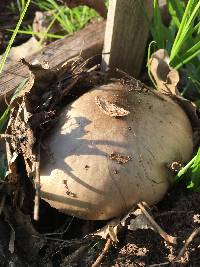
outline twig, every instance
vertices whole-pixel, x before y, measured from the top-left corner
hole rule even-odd
[[[101,253],[97,258],[94,263],[93,263],[91,267],[96,267],[100,266],[101,263],[103,259],[108,251],[112,244],[112,242],[110,238],[109,238],[106,243]]]
[[[65,230],[61,232],[57,232],[47,233],[43,234],[43,238],[44,237],[55,235],[60,235],[60,236],[65,234],[67,232],[71,225],[75,217],[73,216],[72,216],[70,221],[67,225],[66,229],[63,229]],[[66,223],[65,224],[66,226]]]
[[[146,217],[149,222],[150,222],[153,227],[160,235],[162,237],[168,242],[173,244],[177,244],[177,238],[167,234],[155,221],[152,217],[147,211],[142,203],[141,202],[137,204],[139,208],[140,208],[142,212]]]
[[[170,264],[170,262],[163,262],[165,263],[161,263],[149,265],[149,267],[154,267],[165,266]]]
[[[40,197],[40,140],[38,143],[38,147],[37,152],[35,166],[35,189],[36,193],[35,191],[34,209],[34,217],[33,215],[34,220],[38,221],[39,219],[39,213]]]
[[[46,237],[41,235],[37,236],[39,235],[33,235],[31,236],[37,239],[45,240],[50,241],[54,241],[54,242],[56,241],[62,243],[61,245],[64,244],[64,245],[70,247],[68,246],[79,245],[81,246],[83,244],[83,240],[81,238],[80,240],[74,239],[67,240],[63,239],[56,238]]]
[[[5,138],[4,139],[8,138],[12,138],[13,136],[14,135],[6,134],[0,134],[0,139],[3,138],[1,139]]]
[[[186,250],[190,244],[194,239],[200,232],[200,227],[197,228],[193,231],[185,242],[184,246],[183,246],[178,255],[175,259],[175,261],[180,260],[183,256]]]

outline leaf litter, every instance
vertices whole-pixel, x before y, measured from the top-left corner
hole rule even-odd
[[[7,197],[11,199],[13,207],[24,208],[24,195],[29,195],[24,186],[27,178],[35,185],[34,219],[39,219],[39,208],[40,190],[39,177],[40,161],[39,156],[41,147],[41,140],[43,136],[53,125],[58,116],[60,110],[65,97],[75,88],[79,82],[83,88],[85,83],[85,90],[91,88],[98,83],[104,81],[103,76],[93,67],[91,71],[85,67],[85,62],[80,57],[67,62],[57,69],[50,70],[47,62],[30,64],[23,59],[22,61],[29,69],[29,80],[12,100],[10,106],[10,116],[5,133],[1,137],[5,140],[6,146],[6,152],[8,171],[7,169],[5,180],[5,190]],[[10,248],[14,253],[15,233],[14,227],[11,227],[12,231],[10,242]],[[6,204],[2,209],[4,214],[6,209]],[[33,201],[29,196],[29,202]],[[9,215],[6,220],[9,221]],[[34,195],[32,192],[30,196]]]
[[[194,132],[196,145],[199,141],[200,135],[200,120],[197,107],[190,101],[182,97],[180,93],[177,88],[177,87],[179,80],[179,75],[178,71],[172,68],[169,64],[169,57],[166,50],[162,49],[160,49],[153,53],[150,59],[150,70],[157,85],[157,89],[163,93],[168,95],[182,107],[190,119]]]
[[[41,64],[37,62],[31,64],[23,60],[23,63],[27,65],[30,71],[30,76],[28,82],[12,101],[10,117],[4,137],[6,145],[8,168],[6,175],[5,192],[11,198],[13,207],[9,207],[9,213],[6,205],[2,208],[3,213],[6,217],[11,229],[10,249],[14,251],[16,239],[15,237],[16,225],[16,220],[11,214],[14,207],[18,213],[15,212],[21,220],[19,224],[21,225],[25,223],[28,227],[27,232],[27,237],[36,247],[35,258],[40,249],[46,244],[51,249],[56,250],[56,242],[52,245],[48,244],[50,239],[44,237],[36,231],[33,234],[32,227],[32,223],[27,215],[19,215],[19,208],[25,209],[25,198],[27,201],[27,187],[25,179],[30,180],[32,185],[35,184],[35,193],[30,190],[30,194],[29,198],[35,194],[34,215],[34,219],[39,219],[39,204],[40,195],[39,172],[39,155],[45,133],[51,128],[57,119],[62,106],[78,96],[96,85],[105,84],[107,80],[106,74],[102,74],[97,67],[87,68],[87,63],[80,58],[76,58],[68,61],[58,69],[49,69],[47,61]],[[119,218],[114,221],[109,222],[101,229],[97,231],[92,235],[87,235],[83,238],[68,241],[60,239],[60,243],[58,252],[69,247],[73,247],[72,251],[67,251],[73,255],[81,253],[80,247],[89,248],[94,236],[99,236],[108,240],[102,252],[98,250],[93,255],[94,267],[101,263],[109,252],[109,250],[113,244],[117,244],[121,233],[125,229],[136,232],[140,231],[155,231],[169,243],[176,244],[176,237],[169,235],[158,225],[142,203],[139,203],[139,209],[130,212],[123,218]],[[97,104],[101,110],[111,116],[127,116],[129,112],[114,104],[99,100]],[[178,99],[175,88],[178,81],[176,73],[169,69],[171,75],[167,75],[167,79],[170,83],[171,87],[166,93]],[[121,82],[131,84],[133,88],[137,89],[135,81],[127,78]],[[62,266],[72,266],[77,258],[72,256],[67,265]],[[132,158],[123,156],[123,163],[128,162]],[[113,160],[121,159],[121,155],[114,155]],[[161,83],[161,88],[166,87],[166,81]],[[191,114],[196,115],[196,110],[192,109]],[[97,253],[100,253],[99,257],[94,258]],[[194,125],[199,122],[195,115],[196,121]],[[34,202],[32,197],[28,202]],[[54,252],[50,258],[56,255]],[[29,208],[27,214],[31,213]],[[175,82],[172,81],[175,76]]]

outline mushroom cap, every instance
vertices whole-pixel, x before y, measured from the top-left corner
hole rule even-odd
[[[105,220],[125,214],[132,206],[140,201],[145,201],[150,205],[156,203],[163,198],[168,189],[173,177],[167,166],[174,161],[186,162],[190,159],[193,148],[193,135],[190,122],[182,108],[169,97],[158,92],[139,88],[135,89],[118,83],[112,83],[94,89],[86,93],[65,108],[61,114],[58,122],[45,139],[48,149],[48,153],[44,152],[42,156],[41,169],[41,195],[50,205],[60,211],[80,218],[92,220]]]

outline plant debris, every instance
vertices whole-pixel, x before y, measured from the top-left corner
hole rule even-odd
[[[33,216],[35,220],[39,220],[40,194],[40,151],[42,148],[42,137],[53,125],[62,107],[62,102],[66,102],[65,98],[71,91],[79,88],[77,85],[80,83],[82,89],[87,90],[97,84],[106,81],[101,73],[96,71],[97,67],[93,67],[91,70],[86,66],[88,61],[84,61],[80,58],[76,58],[65,63],[58,69],[49,69],[48,62],[30,64],[23,59],[22,62],[29,67],[30,75],[29,80],[12,100],[10,106],[11,111],[5,134],[0,136],[5,140],[8,170],[6,171],[5,183],[1,185],[5,188],[4,202],[1,203],[1,209],[4,214],[6,209],[5,202],[6,198],[11,197],[13,208],[20,208],[24,209],[27,204],[35,198]],[[12,231],[9,248],[13,253],[15,245],[15,227],[11,227]],[[34,185],[35,193],[33,191],[33,187],[27,190],[27,184],[29,180]],[[82,92],[73,92],[70,99],[72,99]],[[9,221],[9,214],[7,220],[10,226],[13,226]]]
[[[179,76],[178,71],[169,66],[169,57],[166,50],[162,49],[160,49],[151,55],[150,64],[150,69],[154,79],[157,85],[158,89],[164,93],[167,93],[176,95],[178,94],[177,85],[179,81]]]
[[[158,90],[168,95],[181,106],[188,116],[192,125],[193,128],[195,145],[199,144],[200,138],[200,118],[198,114],[198,110],[195,104],[183,97],[181,95],[177,88],[177,87],[179,80],[179,75],[178,71],[173,68],[169,65],[169,57],[167,51],[163,49],[160,49],[155,52],[152,55],[150,59],[150,70],[156,83],[157,87]]]
[[[7,145],[7,151],[10,151],[8,160],[9,166],[9,174],[11,178],[17,180],[20,175],[17,171],[17,164],[16,162],[20,155],[23,156],[27,174],[31,179],[34,178],[37,198],[37,203],[39,203],[39,167],[39,157],[41,141],[43,134],[50,129],[58,114],[60,109],[60,104],[65,96],[69,93],[72,88],[81,81],[81,84],[88,88],[92,87],[97,82],[95,70],[89,71],[85,69],[85,61],[82,65],[82,60],[77,58],[64,64],[60,69],[54,70],[50,70],[47,62],[45,62],[41,65],[36,62],[35,64],[30,64],[24,60],[21,61],[28,66],[30,71],[30,77],[28,82],[11,103],[11,113],[6,132],[5,138]],[[12,136],[12,138],[7,138],[7,136]],[[36,214],[35,217],[39,217]]]
[[[111,103],[111,102],[105,99],[101,98],[97,96],[96,98],[95,96],[95,102],[102,112],[109,116],[114,117],[122,117],[127,116],[130,112],[121,107],[117,106],[115,103]]]
[[[109,156],[110,159],[113,160],[117,161],[117,163],[122,164],[124,164],[130,161],[131,159],[132,161],[132,157],[130,156],[122,155],[116,152],[112,152]]]

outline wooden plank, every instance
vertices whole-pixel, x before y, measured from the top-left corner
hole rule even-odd
[[[150,20],[152,16],[153,6],[153,0],[110,0],[109,5],[105,37],[104,44],[104,48],[103,52],[105,53],[103,56],[102,66],[103,70],[107,69],[109,67],[111,70],[111,74],[113,74],[116,67],[122,70],[135,77],[139,75],[142,65],[147,41],[149,33],[149,25],[146,14]]]
[[[27,59],[27,61],[31,62],[37,59],[41,62],[46,61],[48,62],[51,68],[56,67],[62,64],[69,59],[79,55],[81,53],[82,58],[87,58],[102,53],[103,44],[105,28],[105,21],[94,23],[89,25],[83,29],[71,36],[68,36],[49,45],[39,52]],[[22,62],[18,62],[11,66],[6,70],[0,74],[0,110],[1,112],[5,105],[3,104],[5,97],[8,98],[13,93],[15,89],[18,85],[23,79],[28,77],[28,68],[21,63]]]

